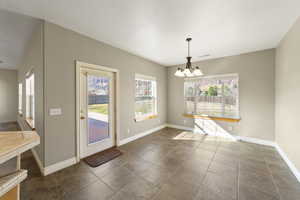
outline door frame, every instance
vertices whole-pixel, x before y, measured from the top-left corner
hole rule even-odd
[[[114,96],[115,100],[114,118],[115,142],[114,140],[115,146],[118,146],[120,139],[120,121],[119,92],[120,94],[119,85],[119,70],[114,68],[111,68],[94,64],[92,64],[76,60],[75,62],[76,72],[76,162],[80,162],[81,158],[80,157],[80,141],[81,143],[80,134],[80,70],[81,68],[85,68],[95,70],[100,70],[104,71],[111,72],[113,73],[115,78],[114,80],[115,92]]]

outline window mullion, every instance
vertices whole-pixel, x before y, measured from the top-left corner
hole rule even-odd
[[[197,95],[197,87],[195,83],[194,86],[194,112],[193,110],[194,114],[198,114],[197,109],[198,98]]]
[[[224,83],[222,80],[222,113],[224,116],[225,112],[225,101],[224,88]]]

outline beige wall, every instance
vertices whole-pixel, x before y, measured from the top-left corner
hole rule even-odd
[[[10,70],[0,69],[0,123],[5,122],[13,122],[17,120],[17,110],[18,96],[17,75],[17,71],[15,70]]]
[[[44,67],[43,50],[43,23],[41,22],[36,28],[36,30],[34,31],[31,39],[27,45],[26,49],[26,53],[24,56],[23,60],[18,69],[18,82],[23,83],[23,105],[22,103],[23,116],[18,116],[18,121],[21,127],[26,130],[31,130],[29,126],[25,123],[26,103],[26,87],[25,83],[26,75],[29,71],[33,71],[35,75],[35,127],[37,132],[41,138],[41,144],[37,147],[35,149],[37,152],[41,161],[43,162],[44,154],[44,109],[43,80]]]
[[[152,62],[84,36],[50,23],[45,23],[45,94],[46,98],[45,105],[45,162],[46,166],[74,157],[76,150],[76,143],[75,139],[76,135],[75,102],[75,61],[78,60],[85,62],[113,68],[120,70],[120,138],[124,139],[166,123],[167,91],[167,85],[166,68]],[[134,76],[137,73],[156,77],[158,84],[158,118],[144,121],[138,123],[134,122],[134,97],[135,85]],[[62,108],[63,115],[59,116],[48,116],[48,109],[57,107]]]
[[[239,87],[240,113],[242,120],[238,123],[232,123],[217,121],[215,127],[220,127],[230,134],[235,135],[250,137],[267,140],[274,141],[274,71],[275,49],[262,51],[217,59],[214,59],[196,63],[194,65],[199,66],[205,75],[210,75],[234,73],[239,73]],[[168,67],[168,123],[181,126],[192,127],[196,126],[194,120],[185,118],[181,115],[184,113],[183,86],[183,78],[178,78],[174,76],[174,74],[178,66]]]
[[[300,139],[300,130],[298,125],[299,121],[300,105],[300,35],[300,18],[298,20],[280,43],[276,51],[276,121],[275,129],[276,133],[276,141],[283,150],[287,155],[290,160],[294,163],[296,167],[300,170],[300,156],[299,158],[300,147],[299,143]]]

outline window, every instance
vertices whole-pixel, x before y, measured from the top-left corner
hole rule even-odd
[[[208,77],[194,78],[186,79],[184,84],[185,112],[187,114],[199,115],[203,115],[212,117],[237,118],[239,119],[239,101],[238,74],[231,74],[229,75],[207,76]]]
[[[157,114],[157,108],[156,87],[156,80],[154,77],[150,77],[136,74],[135,79],[136,86],[135,93],[135,121],[139,121],[152,118],[156,116]]]
[[[35,111],[35,107],[34,86],[34,74],[32,74],[26,78],[26,119],[27,123],[32,127],[30,128],[34,128]]]
[[[18,113],[21,114],[22,114],[22,92],[23,86],[22,88],[22,83],[19,83],[18,86]]]

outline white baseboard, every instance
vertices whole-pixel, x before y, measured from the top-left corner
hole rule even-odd
[[[166,127],[168,125],[164,124],[162,125],[149,130],[143,132],[135,135],[131,137],[118,141],[117,147],[118,146],[120,146],[133,141],[143,137],[147,135],[151,134]]]
[[[286,163],[292,172],[299,182],[300,182],[300,173],[294,164],[290,160],[286,154],[280,147],[277,143],[275,146],[275,148],[276,148],[278,152]]]
[[[260,139],[248,137],[238,136],[232,135],[229,137],[236,138],[234,139],[238,140],[251,143],[259,144],[264,145],[271,146],[275,147],[275,143],[274,142]],[[171,124],[167,124],[167,127],[179,129],[190,131],[200,132],[199,131],[199,130],[189,127],[182,126],[178,125]]]
[[[43,176],[46,176],[50,174],[65,168],[75,164],[77,163],[76,158],[76,157],[71,158],[67,160],[62,161],[46,167],[45,168],[42,162],[39,157],[39,156],[34,148],[30,150],[31,151],[34,157]],[[22,123],[18,120],[17,122],[19,125],[22,131],[24,131],[24,127]]]
[[[46,167],[44,167],[35,149],[31,149],[31,150],[36,161],[43,176],[46,176],[55,172],[63,169],[72,165],[76,164],[76,158],[74,157],[67,160],[62,161]]]
[[[73,165],[77,163],[76,161],[76,157],[74,157],[69,159],[68,159],[54,164],[46,167],[45,166],[43,175],[46,176],[55,172],[61,170],[65,168]]]
[[[254,138],[247,137],[237,136],[237,139],[247,142],[252,143],[269,146],[274,147],[282,158],[286,163],[292,172],[299,182],[300,182],[300,173],[296,167],[291,160],[290,161],[286,154],[279,146],[277,143],[271,141]]]
[[[260,139],[249,137],[239,136],[235,136],[237,140],[238,140],[250,143],[258,144],[268,146],[275,147],[276,145],[276,143],[275,142],[266,140]]]
[[[172,128],[185,130],[190,131],[194,131],[194,128],[187,127],[179,125],[170,124],[166,124],[167,127]]]
[[[219,134],[217,133],[211,134],[213,133],[206,133],[199,129],[195,128],[187,127],[179,125],[169,124],[165,125],[170,128],[180,129],[182,130],[191,131],[195,133],[203,134],[207,135],[218,136]],[[236,140],[238,139],[234,136],[229,134],[221,136],[227,138],[229,138],[235,140]],[[221,134],[223,133],[219,133]]]
[[[44,174],[44,168],[42,162],[39,157],[39,156],[34,148],[32,150],[31,148],[32,155],[33,153],[34,158],[37,163],[40,170],[43,176]]]

